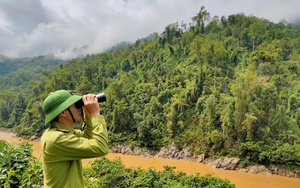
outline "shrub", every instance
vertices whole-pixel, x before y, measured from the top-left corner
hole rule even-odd
[[[147,170],[125,168],[120,159],[118,159],[111,161],[105,158],[101,158],[94,161],[89,168],[85,168],[84,171],[85,183],[86,187],[92,188],[96,187],[109,188],[113,187],[116,188],[126,187],[130,188],[147,187],[159,188],[164,187],[176,187],[180,188],[199,187],[214,187],[231,188],[236,187],[227,180],[220,179],[209,175],[204,176],[196,175],[191,175],[189,176],[182,172],[175,173],[173,168],[167,166],[164,171],[158,172],[151,168]]]
[[[11,145],[6,142],[1,141],[0,144],[1,151],[0,154],[0,188],[30,187],[40,187],[42,184],[42,169],[36,159],[32,156],[32,152],[31,145],[26,142],[22,143],[18,145]]]

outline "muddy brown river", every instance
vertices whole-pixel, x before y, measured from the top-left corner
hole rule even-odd
[[[209,174],[224,179],[228,179],[231,183],[235,184],[237,188],[300,188],[300,179],[284,177],[283,176],[273,175],[270,176],[254,174],[232,171],[214,168],[200,163],[183,160],[176,160],[157,158],[145,158],[137,156],[127,155],[114,153],[110,153],[105,157],[111,160],[115,159],[120,158],[125,166],[135,168],[141,167],[143,169],[153,168],[159,171],[164,169],[163,166],[172,166],[176,167],[175,171],[180,171],[184,172],[189,175],[193,175],[200,172],[200,175]],[[16,144],[20,142],[19,138],[15,137],[15,134],[10,132],[0,131],[0,140],[5,140],[10,143],[14,143]],[[40,142],[30,142],[33,146],[33,155],[38,158],[41,158],[41,149]],[[83,160],[83,165],[86,166],[94,159],[89,159],[87,160]]]

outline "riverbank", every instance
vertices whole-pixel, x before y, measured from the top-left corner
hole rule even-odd
[[[4,138],[2,139],[15,137],[17,136],[17,134],[9,130],[1,130],[0,128],[0,138]]]
[[[240,164],[240,159],[235,157],[229,158],[226,157],[215,160],[210,158],[205,158],[205,154],[197,155],[192,154],[192,152],[185,148],[185,149],[180,150],[172,143],[170,146],[162,148],[158,153],[155,153],[132,146],[116,145],[111,148],[111,152],[116,153],[121,153],[127,155],[132,155],[149,158],[153,158],[153,157],[170,159],[179,160],[186,160],[203,164],[216,168],[227,170],[231,170],[248,173],[254,174],[267,175],[267,176],[276,175],[283,176],[291,178],[300,178],[300,169],[291,170],[279,167],[274,165],[267,166],[256,164],[258,165],[245,166]]]
[[[171,159],[154,157],[148,157],[144,154],[140,153],[143,157],[131,154],[113,153],[113,151],[105,157],[111,160],[117,159],[121,159],[122,163],[128,168],[139,168],[144,169],[153,168],[159,171],[164,170],[164,166],[169,166],[176,167],[175,171],[178,172],[180,171],[185,173],[188,175],[195,175],[196,173],[200,173],[200,175],[210,174],[213,176],[224,179],[227,179],[231,182],[236,185],[237,188],[251,188],[255,187],[272,188],[299,188],[300,183],[300,179],[292,178],[285,177],[276,175],[269,175],[255,174],[240,172],[232,170],[226,170],[209,166],[198,162],[194,162],[190,160],[184,159]],[[23,140],[17,137],[16,138],[16,134],[8,134],[3,132],[0,135],[0,139],[6,140],[10,143],[17,143]],[[29,141],[29,143],[33,145],[33,155],[38,158],[41,159],[41,147],[39,141]],[[129,150],[137,152],[137,151],[142,152],[141,149],[136,148],[120,147],[124,151],[131,152]],[[85,167],[89,165],[90,162],[95,159],[86,159],[82,160]],[[175,155],[176,151],[173,156],[179,156],[179,154]],[[117,149],[113,147],[112,150]]]

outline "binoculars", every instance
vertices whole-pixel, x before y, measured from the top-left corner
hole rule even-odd
[[[106,97],[104,93],[100,93],[96,95],[96,97],[98,101],[98,103],[103,102],[107,101],[106,100]],[[79,100],[79,101],[75,103],[75,107],[77,108],[81,108],[84,104],[82,100]]]

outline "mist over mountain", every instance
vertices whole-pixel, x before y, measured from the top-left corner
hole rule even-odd
[[[137,0],[108,1],[102,0],[90,2],[91,1],[83,1],[74,3],[73,0],[67,1],[49,1],[43,0],[25,1],[11,0],[9,1],[0,1],[0,40],[4,45],[0,45],[0,54],[10,57],[34,57],[42,55],[53,54],[56,58],[68,59],[88,54],[100,53],[108,49],[121,41],[128,41],[132,43],[152,33],[161,33],[164,29],[166,25],[177,22],[189,25],[193,16],[199,12],[201,6],[205,6],[211,14],[211,19],[215,16],[221,17],[241,13],[248,15],[254,15],[260,18],[264,18],[276,23],[282,20],[292,23],[296,20],[299,20],[299,13],[300,1],[294,0],[266,0],[262,1],[258,0],[246,1],[242,3],[238,0],[225,1],[223,0],[204,0],[200,1],[188,0],[141,1]]]

